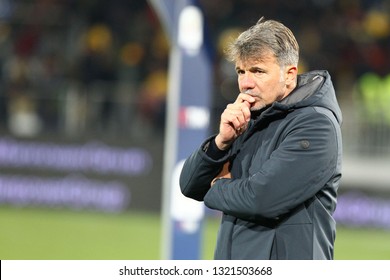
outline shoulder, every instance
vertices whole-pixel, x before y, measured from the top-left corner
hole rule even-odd
[[[285,130],[288,133],[292,131],[299,131],[304,130],[317,133],[336,134],[340,134],[340,126],[337,120],[332,111],[326,108],[322,107],[311,106],[298,109],[290,113],[287,119]]]

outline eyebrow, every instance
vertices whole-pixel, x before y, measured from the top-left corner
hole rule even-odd
[[[265,71],[265,68],[257,66],[253,66],[251,67],[246,71],[254,72],[252,71],[255,71],[260,70]],[[243,70],[241,67],[237,66],[235,68],[236,72],[238,70]]]

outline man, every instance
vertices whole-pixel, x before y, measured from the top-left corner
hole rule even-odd
[[[298,75],[299,46],[292,32],[280,22],[261,18],[256,24],[240,35],[228,50],[229,59],[235,62],[240,93],[234,103],[228,105],[222,114],[218,134],[207,139],[185,162],[180,178],[181,191],[185,196],[204,202],[207,207],[223,212],[215,253],[215,259],[333,259],[336,225],[332,215],[336,207],[337,192],[341,175],[342,148],[340,126],[342,116],[328,71],[315,71]]]

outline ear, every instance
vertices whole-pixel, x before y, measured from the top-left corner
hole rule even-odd
[[[287,66],[286,65],[285,74],[285,79],[286,87],[289,88],[295,88],[297,80],[297,76],[298,70],[297,66],[291,65]]]

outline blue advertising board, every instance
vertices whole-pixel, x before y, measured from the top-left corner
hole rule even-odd
[[[171,48],[169,70],[169,84],[167,106],[167,121],[164,157],[163,184],[164,188],[163,195],[163,210],[162,259],[200,259],[201,255],[204,208],[203,203],[186,198],[181,194],[179,184],[179,177],[185,159],[196,149],[209,134],[211,89],[212,81],[212,70],[209,51],[204,32],[205,25],[202,11],[194,0],[149,0],[162,21],[171,42]]]

